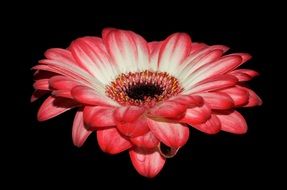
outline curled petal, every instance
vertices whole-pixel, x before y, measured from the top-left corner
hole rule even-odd
[[[143,116],[139,118],[132,122],[118,123],[117,125],[117,129],[123,134],[128,137],[135,137],[143,135],[149,131],[149,128],[147,122],[147,118],[146,120],[145,116]]]
[[[200,124],[197,124],[191,126],[205,133],[210,134],[214,134],[218,133],[221,129],[221,125],[220,121],[215,114],[210,115],[212,116],[205,122]]]
[[[118,132],[116,128],[110,128],[108,129],[98,130],[97,133],[98,144],[103,151],[112,154],[117,154],[126,150],[129,149],[132,145],[129,141]]]
[[[153,118],[153,116],[158,117],[162,117],[172,119],[177,119],[183,116],[187,108],[187,106],[173,101],[167,101],[160,104],[151,109],[149,113],[150,113]]]
[[[158,139],[165,144],[170,147],[177,148],[182,147],[187,141],[189,137],[189,131],[188,127],[178,123],[174,123],[163,121],[158,120],[148,119],[148,123],[149,127],[152,132],[157,138]]]
[[[242,87],[241,88],[248,92],[249,96],[248,102],[245,106],[244,104],[244,107],[250,107],[262,105],[262,101],[260,97],[252,90],[248,88]]]
[[[156,147],[159,143],[159,140],[155,137],[151,131],[149,131],[149,132],[141,136],[136,137],[132,138],[130,138],[131,142],[138,147],[143,148],[151,149]]]
[[[133,165],[137,171],[137,172],[146,177],[147,177],[151,178],[156,176],[161,170],[163,167],[165,163],[165,160],[156,149],[153,150],[141,148],[136,148],[131,150],[130,150],[129,154]]]
[[[96,91],[90,88],[83,86],[77,86],[72,89],[71,94],[75,100],[83,104],[90,105],[94,105],[109,106],[113,105],[113,102],[112,102],[102,95],[97,94]]]
[[[50,96],[43,102],[43,103],[39,109],[38,114],[38,120],[40,121],[44,121],[54,117],[68,110],[69,110],[77,105],[77,103],[72,100],[63,98],[57,98]]]
[[[249,97],[249,93],[245,90],[243,88],[237,87],[230,87],[232,88],[227,88],[219,91],[225,93],[232,98],[233,101],[235,106],[240,106],[245,105],[248,101]]]
[[[216,92],[206,92],[204,93],[200,93],[196,94],[201,96],[202,98],[203,96],[204,101],[209,105],[211,109],[231,109],[234,105],[234,103],[231,97],[224,93]]]
[[[111,107],[97,106],[85,106],[83,115],[85,123],[90,130],[96,129],[102,127],[106,127],[115,126],[116,124],[113,114],[115,109]]]
[[[78,147],[81,147],[88,137],[92,132],[93,131],[88,131],[85,127],[83,119],[83,113],[82,111],[78,111],[75,116],[73,124],[72,133],[72,137],[74,145]]]
[[[193,125],[203,123],[208,120],[211,116],[211,111],[210,107],[206,104],[204,104],[201,106],[188,109],[187,110],[184,116],[181,120],[178,120],[182,123],[185,123],[191,125]]]
[[[124,107],[120,107],[115,110],[114,116],[117,122],[121,123],[132,122],[136,120],[145,112],[145,108],[136,106],[126,106]]]

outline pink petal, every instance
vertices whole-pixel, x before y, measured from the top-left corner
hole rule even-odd
[[[92,132],[93,131],[89,131],[85,128],[83,120],[83,113],[82,111],[78,111],[75,116],[73,124],[72,133],[72,137],[74,145],[78,147],[81,147],[88,137]]]
[[[190,53],[191,47],[191,40],[189,35],[184,33],[175,33],[167,38],[163,43],[160,50],[159,55],[159,70],[162,71],[174,71],[182,62],[188,55]]]
[[[135,137],[140,136],[146,134],[149,130],[149,128],[145,116],[143,116],[139,118],[132,122],[118,123],[117,125],[117,129],[124,135],[128,137]]]
[[[247,126],[246,122],[244,118],[240,113],[236,111],[232,111],[232,112],[225,114],[217,114],[217,116],[221,123],[221,130],[232,133],[237,134],[243,134],[247,132]]]
[[[158,69],[158,65],[159,55],[162,44],[162,42],[149,42],[148,45],[150,52],[150,67],[152,71],[157,71]]]
[[[150,110],[149,115],[150,113],[151,117],[160,117],[172,119],[178,119],[183,116],[187,108],[187,106],[173,101],[166,101],[156,106],[151,109]]]
[[[149,150],[141,148],[135,148],[137,149],[133,149],[129,152],[132,163],[135,168],[139,174],[143,175],[143,176],[151,178],[156,176],[161,170],[163,167],[165,163],[165,159],[161,156],[159,152],[155,150]]]
[[[132,71],[143,70],[147,69],[148,65],[149,57],[149,50],[146,41],[142,37],[135,33],[131,31],[120,30],[112,29],[107,29],[103,31],[103,40],[108,52],[111,56],[114,63],[122,74],[128,71]],[[124,66],[121,65],[124,63]]]
[[[43,103],[39,109],[38,114],[37,116],[39,121],[44,121],[54,117],[68,110],[77,105],[73,100],[61,98],[55,98],[51,96],[49,96]]]
[[[149,131],[149,132],[141,136],[136,137],[132,138],[130,138],[131,142],[138,147],[150,149],[154,148],[159,145],[159,140],[155,137],[151,131]]]
[[[33,76],[34,80],[47,79],[48,79],[58,74],[52,72],[40,70],[36,70]]]
[[[249,107],[258,106],[262,105],[262,101],[260,97],[252,90],[248,88],[242,87],[241,88],[248,92],[249,96],[248,102],[245,106],[244,104],[244,107]]]
[[[247,91],[241,88],[237,87],[230,87],[232,88],[227,88],[219,91],[225,93],[232,98],[233,101],[235,106],[241,106],[247,103],[249,98],[249,95]]]
[[[234,107],[234,103],[231,97],[224,93],[216,92],[206,92],[202,93],[198,93],[196,94],[200,96],[204,99],[204,103],[205,102],[209,105],[211,109],[232,109],[230,108]]]
[[[191,48],[190,55],[194,55],[199,52],[208,47],[209,46],[203,43],[199,43],[193,42]]]
[[[210,118],[211,119],[209,119],[205,122],[201,124],[196,124],[191,126],[199,130],[208,134],[214,134],[218,133],[221,129],[221,124],[219,119],[218,119],[216,115],[212,114]]]
[[[49,84],[51,88],[59,90],[70,90],[74,87],[78,85],[79,85],[79,83],[67,77],[61,76],[57,75],[59,76],[55,76],[49,79]]]
[[[259,73],[253,70],[245,69],[239,69],[235,70],[229,73],[234,76],[238,79],[238,80],[243,82],[244,81],[248,81],[252,79],[254,77],[259,75]]]
[[[70,51],[64,49],[56,48],[50,48],[52,49],[48,49],[45,53],[45,55],[47,59],[56,60],[68,65],[73,65],[73,64],[75,65],[76,63]]]
[[[72,94],[71,96],[71,91],[69,90],[54,90],[51,94],[56,97],[60,97],[65,98],[73,99]]]
[[[124,107],[120,107],[115,110],[114,116],[117,122],[122,123],[132,122],[136,120],[145,112],[145,108],[136,106],[126,106]]]
[[[202,67],[197,70],[190,76],[189,80],[193,82],[190,83],[190,85],[193,85],[197,83],[210,77],[222,74],[224,74],[231,71],[237,67],[242,64],[242,60],[241,56],[237,55],[233,55],[232,54],[225,56],[220,59],[219,60],[208,64]]]
[[[197,106],[201,106],[203,103],[204,102],[202,97],[194,95],[189,96],[184,95],[180,95],[173,97],[168,100],[179,104],[186,105],[187,107],[188,108],[192,108]]]
[[[206,104],[203,104],[202,106],[191,108],[186,110],[186,112],[184,116],[181,120],[178,120],[182,123],[185,123],[191,125],[193,125],[203,123],[207,121],[211,116],[211,111],[210,107]]]
[[[236,85],[238,81],[237,78],[231,75],[218,75],[200,82],[198,83],[189,90],[186,91],[185,94],[190,94],[200,92],[205,92],[218,90]]]
[[[104,106],[111,105],[111,101],[107,100],[108,99],[101,95],[98,95],[96,92],[96,91],[90,88],[83,86],[77,86],[72,89],[71,94],[75,100],[83,104],[90,105],[99,105]]]
[[[96,129],[100,127],[106,127],[115,126],[116,124],[113,114],[115,109],[111,107],[97,106],[85,106],[84,111],[84,119],[85,123],[90,130]]]
[[[148,124],[150,129],[155,136],[162,142],[166,145],[173,148],[177,148],[181,147],[187,142],[189,135],[189,131],[188,127],[178,123],[174,123],[157,120],[157,121],[152,119],[148,119]]]
[[[224,51],[220,49],[216,49],[211,51],[208,50],[211,48],[208,48],[204,51],[199,53],[195,56],[194,57],[191,55],[185,60],[183,64],[185,66],[180,68],[180,75],[179,77],[185,82],[187,82],[190,76],[198,69],[203,66],[216,61],[223,55]],[[206,53],[203,53],[204,52]]]
[[[98,130],[97,133],[98,144],[103,151],[112,154],[116,154],[124,151],[128,149],[132,146],[132,144],[118,132],[116,128],[110,128],[108,129]]]
[[[41,80],[36,80],[33,85],[33,87],[37,90],[51,90],[49,88],[48,79],[39,79]]]
[[[108,54],[101,38],[95,37],[82,37],[84,38],[79,38],[73,42],[70,49],[75,58],[76,59],[79,66],[87,71],[95,77],[99,79],[100,81],[105,82],[104,80],[110,80],[110,73],[113,73],[113,68],[110,62],[110,58]]]

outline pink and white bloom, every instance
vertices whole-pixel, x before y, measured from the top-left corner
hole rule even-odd
[[[141,36],[131,31],[108,28],[103,30],[102,37],[84,37],[76,39],[67,49],[53,48],[46,51],[44,59],[39,61],[38,65],[34,66],[35,74],[33,101],[45,94],[50,94],[40,108],[38,114],[38,121],[45,121],[73,108],[78,110],[74,119],[72,134],[74,144],[80,148],[88,137],[95,130],[99,146],[104,152],[115,154],[128,150],[133,165],[140,174],[147,177],[153,177],[157,175],[165,164],[166,158],[174,156],[177,152],[187,141],[189,137],[189,127],[193,127],[207,134],[217,134],[220,130],[236,134],[244,134],[247,130],[247,125],[242,115],[235,110],[240,107],[248,107],[261,105],[262,101],[252,90],[244,86],[245,82],[258,75],[256,71],[237,68],[252,57],[245,53],[236,53],[225,55],[228,47],[220,45],[209,46],[205,44],[192,42],[190,36],[184,33],[176,33],[161,41],[148,42]]]

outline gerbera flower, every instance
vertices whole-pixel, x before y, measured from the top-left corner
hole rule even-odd
[[[38,116],[39,121],[47,120],[73,108],[78,109],[74,119],[72,134],[74,144],[80,148],[92,131],[96,132],[99,146],[104,152],[115,154],[128,150],[133,165],[140,174],[147,177],[153,177],[157,175],[165,164],[166,158],[172,157],[187,141],[189,137],[189,127],[193,127],[207,134],[214,134],[219,132],[220,130],[241,135],[247,131],[247,125],[241,114],[235,110],[239,107],[249,107],[261,104],[261,99],[251,90],[242,84],[259,74],[252,70],[237,68],[252,57],[247,53],[238,53],[223,55],[229,48],[222,45],[209,46],[202,43],[192,43],[190,36],[184,33],[177,33],[173,34],[163,41],[149,42],[134,32],[108,28],[103,30],[102,37],[84,37],[77,39],[66,49],[53,48],[46,51],[45,55],[46,59],[40,60],[38,65],[32,68],[36,70],[34,87],[36,90],[32,97],[32,102],[46,93],[50,94],[39,109]]]

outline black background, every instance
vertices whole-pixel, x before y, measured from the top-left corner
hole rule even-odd
[[[201,11],[196,12],[194,8],[185,11],[180,15],[169,10],[164,13],[156,12],[158,10],[147,10],[145,14],[139,15],[130,15],[125,11],[120,14],[97,14],[98,9],[91,8],[86,11],[80,8],[71,10],[62,8],[42,9],[45,5],[30,9],[30,16],[26,11],[18,12],[18,16],[15,21],[9,23],[9,33],[13,35],[10,51],[6,54],[13,60],[9,71],[11,78],[6,88],[9,92],[9,102],[4,102],[7,115],[3,115],[9,120],[8,133],[3,134],[6,163],[4,161],[5,176],[18,182],[8,184],[39,187],[48,185],[55,186],[61,184],[65,187],[69,185],[89,185],[95,189],[102,185],[108,188],[115,185],[119,188],[159,189],[173,187],[186,188],[190,189],[199,185],[203,188],[208,186],[217,187],[247,187],[251,184],[257,185],[278,184],[280,178],[275,182],[271,179],[282,166],[277,165],[277,151],[279,143],[278,128],[274,123],[273,116],[274,112],[273,103],[273,79],[276,62],[273,55],[274,45],[278,39],[276,24],[265,9],[260,6],[256,8],[245,5],[237,9],[229,8],[216,9],[212,12],[204,7],[200,7]],[[191,128],[189,141],[174,158],[168,160],[160,174],[155,179],[147,179],[141,176],[133,169],[127,152],[112,156],[103,153],[99,148],[94,134],[90,136],[82,148],[73,147],[71,136],[71,129],[75,110],[70,111],[48,121],[39,123],[36,119],[37,110],[41,104],[42,99],[33,104],[29,103],[33,83],[31,67],[35,65],[39,59],[43,58],[43,54],[46,49],[54,47],[66,48],[71,41],[79,37],[89,35],[99,36],[103,27],[113,27],[132,30],[144,36],[148,41],[165,39],[169,35],[175,32],[186,32],[192,36],[193,41],[211,44],[223,44],[232,48],[229,52],[248,52],[254,57],[242,67],[258,70],[261,75],[249,83],[251,88],[258,93],[263,100],[263,106],[239,110],[245,117],[249,127],[248,133],[244,135],[233,135],[222,132],[212,136],[201,133]]]

